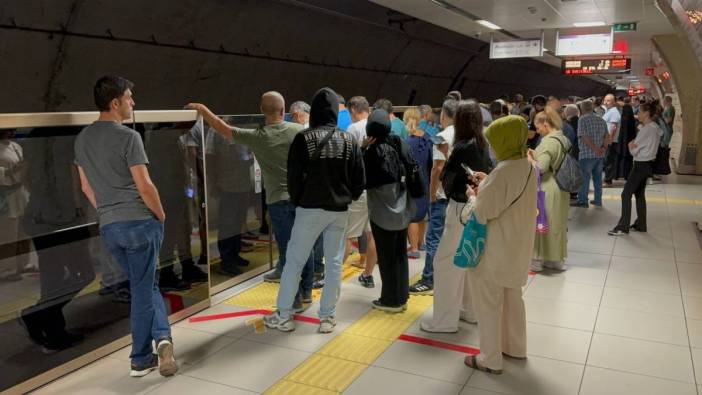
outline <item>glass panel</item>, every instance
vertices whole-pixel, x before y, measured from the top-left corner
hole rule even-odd
[[[0,130],[0,348],[4,351],[0,363],[0,392],[129,334],[130,293],[126,275],[105,248],[99,236],[96,213],[82,193],[78,174],[73,162],[73,142],[82,127],[49,127],[19,130]],[[145,146],[151,160],[150,173],[161,193],[167,216],[164,247],[161,256],[162,272],[174,269],[175,276],[181,275],[182,267],[200,255],[199,222],[201,189],[196,168],[197,146],[188,149],[187,136],[193,123],[185,124],[148,124],[135,126],[145,137]],[[184,291],[164,291],[164,298],[170,314],[209,298],[207,282],[194,284]]]
[[[209,233],[209,245],[212,285],[214,287],[226,283],[233,278],[252,271],[260,272],[262,265],[269,269],[271,262],[270,227],[266,219],[265,198],[260,170],[253,154],[247,146],[227,140],[208,126],[204,138],[205,143],[208,203],[207,209]],[[223,117],[226,121],[239,127],[257,128],[262,120],[256,117]]]

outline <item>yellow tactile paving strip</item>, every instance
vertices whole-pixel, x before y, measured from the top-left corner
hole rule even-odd
[[[340,394],[358,377],[402,334],[432,305],[433,296],[410,296],[407,311],[398,315],[372,310],[328,343],[264,393],[268,395],[289,394]],[[413,277],[410,284],[419,279],[418,275]]]
[[[276,304],[276,300],[279,287],[279,283],[270,283],[264,282],[246,290],[241,293],[236,295],[224,302],[225,304],[256,309],[273,309]],[[352,254],[343,266],[342,277],[342,281],[347,281],[356,277],[364,270],[355,267],[350,264],[351,261],[358,259],[358,254]],[[316,289],[312,291],[313,302],[317,300],[321,297],[321,289]]]

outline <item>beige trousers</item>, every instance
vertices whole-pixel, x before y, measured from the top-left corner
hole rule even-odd
[[[470,270],[462,269],[454,265],[453,261],[464,227],[460,220],[460,213],[464,204],[450,200],[446,212],[446,221],[443,234],[440,241],[434,261],[434,279],[433,318],[428,322],[423,323],[423,327],[434,331],[445,332],[454,332],[458,330],[458,324],[461,313],[470,318],[474,317],[469,280]]]
[[[476,272],[472,272],[469,278],[472,286],[473,300],[480,334],[479,338],[480,354],[477,359],[480,365],[496,370],[502,369],[503,361],[503,352],[514,357],[526,357],[526,318],[525,309],[521,288],[506,288],[484,278]]]

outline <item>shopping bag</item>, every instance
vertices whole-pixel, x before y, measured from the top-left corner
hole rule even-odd
[[[471,213],[470,217],[464,227],[461,239],[454,257],[454,263],[457,267],[464,268],[468,267],[473,268],[477,266],[485,250],[485,244],[487,229],[486,224],[481,224],[476,218],[475,213]]]
[[[537,167],[537,183],[538,187],[537,192],[537,210],[536,233],[544,235],[549,233],[549,227],[545,205],[545,193],[542,189],[541,174]]]

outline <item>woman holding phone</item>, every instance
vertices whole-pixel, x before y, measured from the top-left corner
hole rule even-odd
[[[455,135],[453,148],[442,172],[441,179],[446,195],[449,200],[446,213],[446,222],[434,263],[434,306],[432,319],[421,323],[421,329],[427,332],[450,333],[457,332],[459,320],[475,323],[467,277],[468,272],[457,267],[452,262],[464,227],[459,216],[468,199],[466,189],[469,184],[477,185],[477,180],[468,174],[474,172],[489,173],[491,164],[488,151],[488,145],[483,135],[483,118],[479,104],[474,101],[460,101],[454,121]]]

